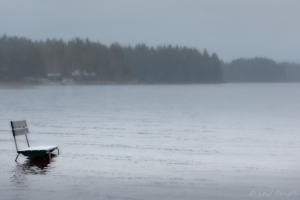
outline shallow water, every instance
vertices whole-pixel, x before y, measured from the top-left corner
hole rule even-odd
[[[0,158],[0,189],[1,199],[158,199],[299,199],[300,167],[300,137],[299,133],[300,105],[300,84],[214,84],[210,85],[153,85],[75,86],[40,86],[32,88],[0,89]],[[20,155],[16,164],[14,161],[16,152],[9,121],[26,119],[30,130],[29,138],[31,145],[58,145],[60,149],[60,156],[54,150],[51,163],[48,157],[28,158]],[[26,145],[23,136],[17,136],[20,148]]]

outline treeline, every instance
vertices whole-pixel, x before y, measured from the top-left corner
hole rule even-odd
[[[133,79],[133,73],[125,59],[123,48],[117,44],[113,44],[109,47],[106,46],[99,43],[90,42],[88,39],[84,41],[77,38],[66,43],[61,40],[50,40],[34,42],[25,38],[11,37],[4,36],[0,40],[0,79],[5,80],[24,80],[24,78],[33,78],[37,79],[42,78],[46,78],[48,73],[55,74],[60,74],[62,77],[67,78],[71,77],[73,73],[77,71],[77,75],[84,74],[90,74],[92,73],[105,81],[110,81],[125,82]]]
[[[287,82],[300,82],[300,64],[294,63],[282,62],[284,63],[281,63],[284,67],[286,71],[286,74]]]
[[[221,64],[216,54],[209,55],[205,49],[202,55],[198,50],[184,47],[160,46],[156,48],[150,48],[143,44],[140,44],[133,48],[129,47],[125,48],[126,61],[131,67],[134,72],[136,80],[141,83],[214,83],[222,81],[222,73]]]
[[[272,60],[265,58],[261,58],[255,57],[257,58],[247,59],[242,58],[240,59],[234,60],[230,63],[222,63],[223,79],[226,82],[300,82],[300,64],[283,62],[285,63],[278,63]]]
[[[272,60],[264,58],[258,58],[246,59],[240,58],[242,59],[233,60],[231,63],[225,64],[222,66],[224,76],[223,77],[225,82],[283,82],[287,81],[285,67],[281,64],[279,64]]]
[[[0,40],[0,79],[6,78],[9,79],[21,80],[24,76],[37,77],[43,77],[46,75],[45,68],[45,58],[43,54],[41,49],[41,45],[37,43],[34,43],[26,39],[22,38],[8,38],[4,35]]]
[[[242,59],[233,60],[231,63],[223,63],[215,53],[209,55],[207,51],[200,52],[196,49],[174,46],[160,46],[156,48],[146,46],[145,44],[140,44],[133,47],[129,46],[123,47],[117,44],[113,44],[109,47],[98,42],[92,42],[87,39],[83,40],[77,38],[67,42],[60,40],[33,41],[25,38],[11,37],[4,35],[0,38],[0,81],[9,81],[38,80],[54,75],[49,78],[54,78],[58,75],[62,78],[72,78],[77,81],[119,82],[121,83],[135,81],[139,83],[209,83],[232,82],[300,82],[300,64],[278,63],[272,60],[264,58]]]
[[[178,47],[166,46],[154,48],[150,48],[143,44],[133,48],[129,47],[122,47],[117,44],[113,44],[109,47],[104,45],[86,40],[82,40],[77,38],[66,43],[61,40],[32,41],[25,38],[11,37],[4,35],[0,40],[0,79],[5,80],[24,80],[24,78],[46,78],[48,74],[59,74],[66,79],[73,76],[75,71],[77,75],[88,74],[96,74],[98,78],[104,81],[126,82],[134,80],[140,83],[197,83],[222,82],[222,72],[220,62],[216,54],[209,55],[206,50],[201,54],[198,50],[184,47]]]

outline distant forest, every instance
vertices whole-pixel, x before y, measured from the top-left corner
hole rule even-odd
[[[106,81],[112,81],[125,82],[131,80],[134,76],[132,70],[125,60],[123,48],[116,44],[114,44],[108,47],[99,43],[93,43],[88,40],[83,41],[77,38],[66,43],[61,40],[50,40],[34,42],[25,38],[11,37],[4,36],[0,40],[0,79],[9,80],[22,80],[25,78],[46,78],[48,74],[59,74],[65,78],[70,78],[75,71],[77,74],[88,74],[92,73],[97,75]]]
[[[143,44],[138,45],[134,48],[128,47],[122,47],[117,44],[113,44],[109,47],[104,45],[86,40],[82,40],[77,38],[66,43],[61,40],[50,40],[34,42],[25,38],[11,37],[4,35],[0,40],[0,79],[5,80],[23,80],[27,78],[37,79],[46,78],[48,74],[59,74],[65,78],[69,78],[73,76],[87,75],[91,74],[95,76],[93,79],[105,81],[122,82],[136,81],[140,83],[183,83],[222,82],[222,71],[220,62],[216,54],[209,56],[206,51],[202,54],[197,50],[184,47],[178,47],[166,46],[154,48],[150,48]]]
[[[125,56],[127,62],[134,72],[136,78],[139,82],[154,83],[214,83],[222,81],[222,73],[221,64],[216,54],[209,55],[205,49],[202,55],[198,50],[184,47],[160,46],[155,49],[154,48],[150,48],[143,44],[140,44],[133,48],[129,47],[125,48]]]
[[[224,76],[224,80],[227,82],[284,82],[287,80],[286,76],[286,72],[282,64],[277,64],[276,62],[269,59],[261,58],[255,58],[253,59],[242,59],[234,60],[230,63],[223,66]]]
[[[134,47],[128,46],[123,47],[116,43],[109,46],[109,47],[98,42],[92,42],[87,39],[83,40],[77,38],[67,42],[60,40],[33,41],[29,39],[16,37],[10,37],[3,35],[0,39],[0,81],[10,81],[39,80],[48,78],[53,75],[62,77],[60,79],[71,78],[76,81],[94,82],[103,83],[112,82],[125,83],[129,82],[148,83],[210,83],[233,82],[300,82],[300,65],[289,63],[277,63],[269,59],[264,58],[242,59],[233,60],[231,63],[223,63],[215,53],[209,55],[207,51],[200,52],[196,49],[192,48],[173,46],[159,46],[155,48],[146,46],[145,44],[139,44]]]
[[[251,59],[245,59],[241,58],[241,59],[234,60],[230,63],[222,64],[223,78],[224,82],[300,82],[300,64],[290,63],[276,63],[275,61],[265,58],[260,58],[256,57]]]

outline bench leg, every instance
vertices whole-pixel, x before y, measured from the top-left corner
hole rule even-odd
[[[59,154],[59,149],[57,147],[58,152],[58,156]]]
[[[19,155],[19,152],[15,160],[16,163],[17,161],[17,159]]]
[[[51,154],[49,150],[48,155],[49,153],[49,159],[51,163]]]

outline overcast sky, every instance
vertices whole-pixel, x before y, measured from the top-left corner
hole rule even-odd
[[[42,0],[0,0],[0,35],[5,33],[9,36],[21,36],[36,40],[44,40],[48,38],[62,39],[66,41],[78,37],[83,39],[88,38],[93,41],[98,41],[107,45],[118,41],[121,45],[135,45],[143,42],[149,46],[154,46],[167,44],[194,47],[201,51],[205,48],[211,53],[215,52],[220,58],[226,62],[242,57],[249,58],[257,56],[265,57],[279,61],[300,62],[300,0],[105,0]]]

